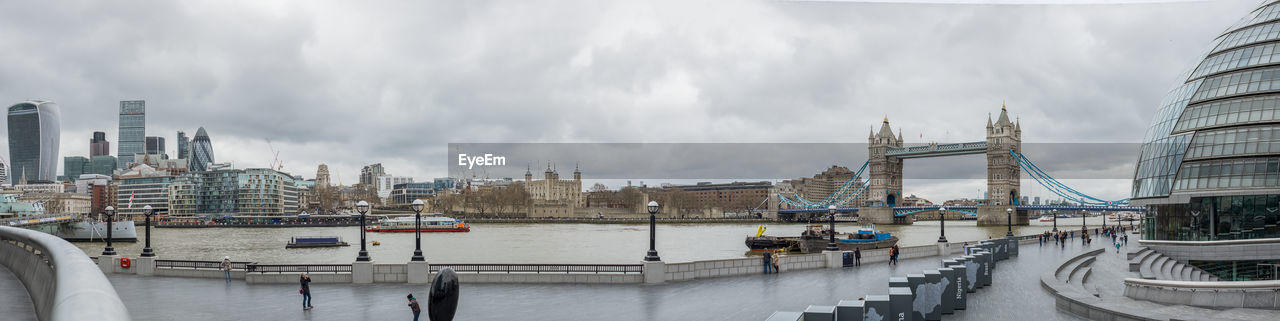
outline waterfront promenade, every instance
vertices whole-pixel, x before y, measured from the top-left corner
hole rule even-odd
[[[775,311],[801,311],[809,305],[834,305],[837,301],[886,292],[888,276],[902,276],[938,266],[942,257],[903,259],[896,268],[880,262],[853,268],[802,270],[770,275],[746,275],[650,285],[626,284],[463,284],[456,320],[763,320]],[[403,297],[410,292],[421,298],[426,296],[428,286],[394,283],[360,284],[312,284],[314,311],[301,311],[297,284],[247,284],[238,280],[229,283],[216,279],[136,276],[131,274],[110,274],[109,278],[136,320],[169,320],[178,314],[190,319],[336,320],[373,320],[412,319]],[[967,310],[948,316],[945,320],[1080,320],[1054,308],[1054,299],[1038,285],[1041,272],[1057,267],[1064,258],[1082,253],[1082,246],[1075,241],[1062,249],[1054,246],[1022,245],[1019,255],[999,264],[991,287],[972,295]]]

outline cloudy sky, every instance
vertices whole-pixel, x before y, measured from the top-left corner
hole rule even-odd
[[[1160,100],[1211,39],[1256,6],[1258,0],[1241,0],[1107,5],[965,5],[766,1],[271,1],[4,1],[0,8],[0,101],[51,99],[63,108],[62,156],[87,155],[91,131],[105,131],[116,150],[118,100],[146,99],[148,136],[166,136],[170,154],[176,154],[175,131],[205,127],[212,138],[218,161],[232,161],[240,168],[266,166],[273,158],[268,138],[289,171],[313,178],[317,164],[327,163],[345,185],[356,182],[361,165],[381,161],[390,173],[424,179],[447,175],[447,143],[602,142],[719,143],[864,143],[869,128],[886,116],[908,141],[981,141],[988,114],[998,112],[1002,101],[1024,125],[1024,143],[1138,143]],[[1062,176],[1077,171],[1097,173],[1075,183],[1104,198],[1127,198],[1136,150],[1118,155],[1076,155],[1078,160],[1049,157],[1063,165],[1047,167]],[[971,197],[986,183],[975,179],[907,181],[908,192],[935,199]],[[980,155],[966,161],[908,161],[908,173],[919,167],[982,172]],[[862,160],[832,159],[825,163],[857,167]],[[602,170],[607,164],[584,164],[585,177]],[[1025,194],[1038,194],[1024,181]]]

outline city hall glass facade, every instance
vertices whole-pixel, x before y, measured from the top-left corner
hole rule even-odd
[[[1138,161],[1132,188],[1133,205],[1148,206],[1144,238],[1160,240],[1220,240],[1280,237],[1280,130],[1280,23],[1280,1],[1267,1],[1210,43],[1200,61],[1184,72],[1162,102],[1146,133]]]
[[[60,113],[58,105],[54,102],[33,100],[19,103],[9,107],[7,116],[10,169],[8,173],[12,184],[20,184],[24,179],[30,182],[42,181],[47,182],[56,181],[60,138]]]

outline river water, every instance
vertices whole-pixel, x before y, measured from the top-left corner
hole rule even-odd
[[[446,263],[575,263],[626,264],[640,262],[648,249],[648,224],[622,224],[476,223],[467,233],[422,233],[423,254],[429,262]],[[226,255],[237,261],[284,264],[336,264],[353,262],[359,250],[359,229],[355,227],[296,227],[290,228],[152,228],[152,247],[160,259],[191,260],[219,260]],[[754,235],[758,224],[714,223],[710,224],[662,224],[657,227],[657,251],[665,262],[676,262],[743,257],[746,253],[745,237]],[[413,254],[415,233],[367,233],[367,240],[381,242],[380,246],[367,245],[368,251],[376,263],[405,263]],[[885,225],[877,227],[899,237],[901,246],[935,244],[938,238],[939,226],[938,221],[921,221],[911,225]],[[945,230],[948,240],[953,242],[970,241],[1003,236],[1007,228],[1003,226],[977,227],[975,221],[947,221]],[[352,246],[331,248],[286,249],[285,245],[294,236],[339,236]],[[143,226],[138,226],[139,243],[118,242],[113,245],[119,255],[137,257],[143,247]],[[805,224],[765,224],[768,235],[787,236],[799,235]],[[1052,223],[1034,221],[1028,226],[1013,226],[1014,233],[1021,236],[1051,230]],[[100,242],[74,243],[92,257],[99,255],[105,244]],[[1081,218],[1065,218],[1058,221],[1060,229],[1079,230]],[[837,223],[837,231],[853,231],[857,223]],[[1087,222],[1090,227],[1101,226],[1101,219],[1093,216]]]

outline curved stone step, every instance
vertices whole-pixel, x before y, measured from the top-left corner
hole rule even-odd
[[[1144,247],[1135,253],[1130,253],[1129,260],[1129,272],[1140,272],[1141,265],[1152,255],[1153,255],[1154,251],[1149,248]]]
[[[1184,265],[1179,277],[1180,277],[1179,280],[1186,281],[1190,281],[1195,280],[1190,276],[1192,275],[1192,271],[1194,271],[1194,268],[1188,265]]]
[[[1158,266],[1157,263],[1163,256],[1157,253],[1155,253],[1146,257],[1140,267],[1140,274],[1141,278],[1146,279],[1156,279],[1156,271]]]
[[[1091,264],[1097,259],[1093,256],[1080,260],[1081,263],[1075,266],[1070,273],[1067,283],[1070,285],[1083,287],[1085,280],[1091,269]]]
[[[1079,267],[1083,265],[1091,264],[1094,259],[1093,255],[1089,257],[1075,260],[1059,267],[1059,269],[1054,273],[1055,278],[1064,283],[1068,283],[1072,276]]]
[[[1164,280],[1171,280],[1171,270],[1173,266],[1177,262],[1167,257],[1162,257],[1162,261],[1157,270],[1157,278]]]
[[[1182,272],[1185,267],[1183,263],[1175,261],[1172,265],[1169,270],[1169,280],[1180,280]]]
[[[1203,274],[1202,274],[1201,270],[1197,269],[1193,269],[1191,273],[1191,280],[1200,281],[1204,281],[1205,279]]]

